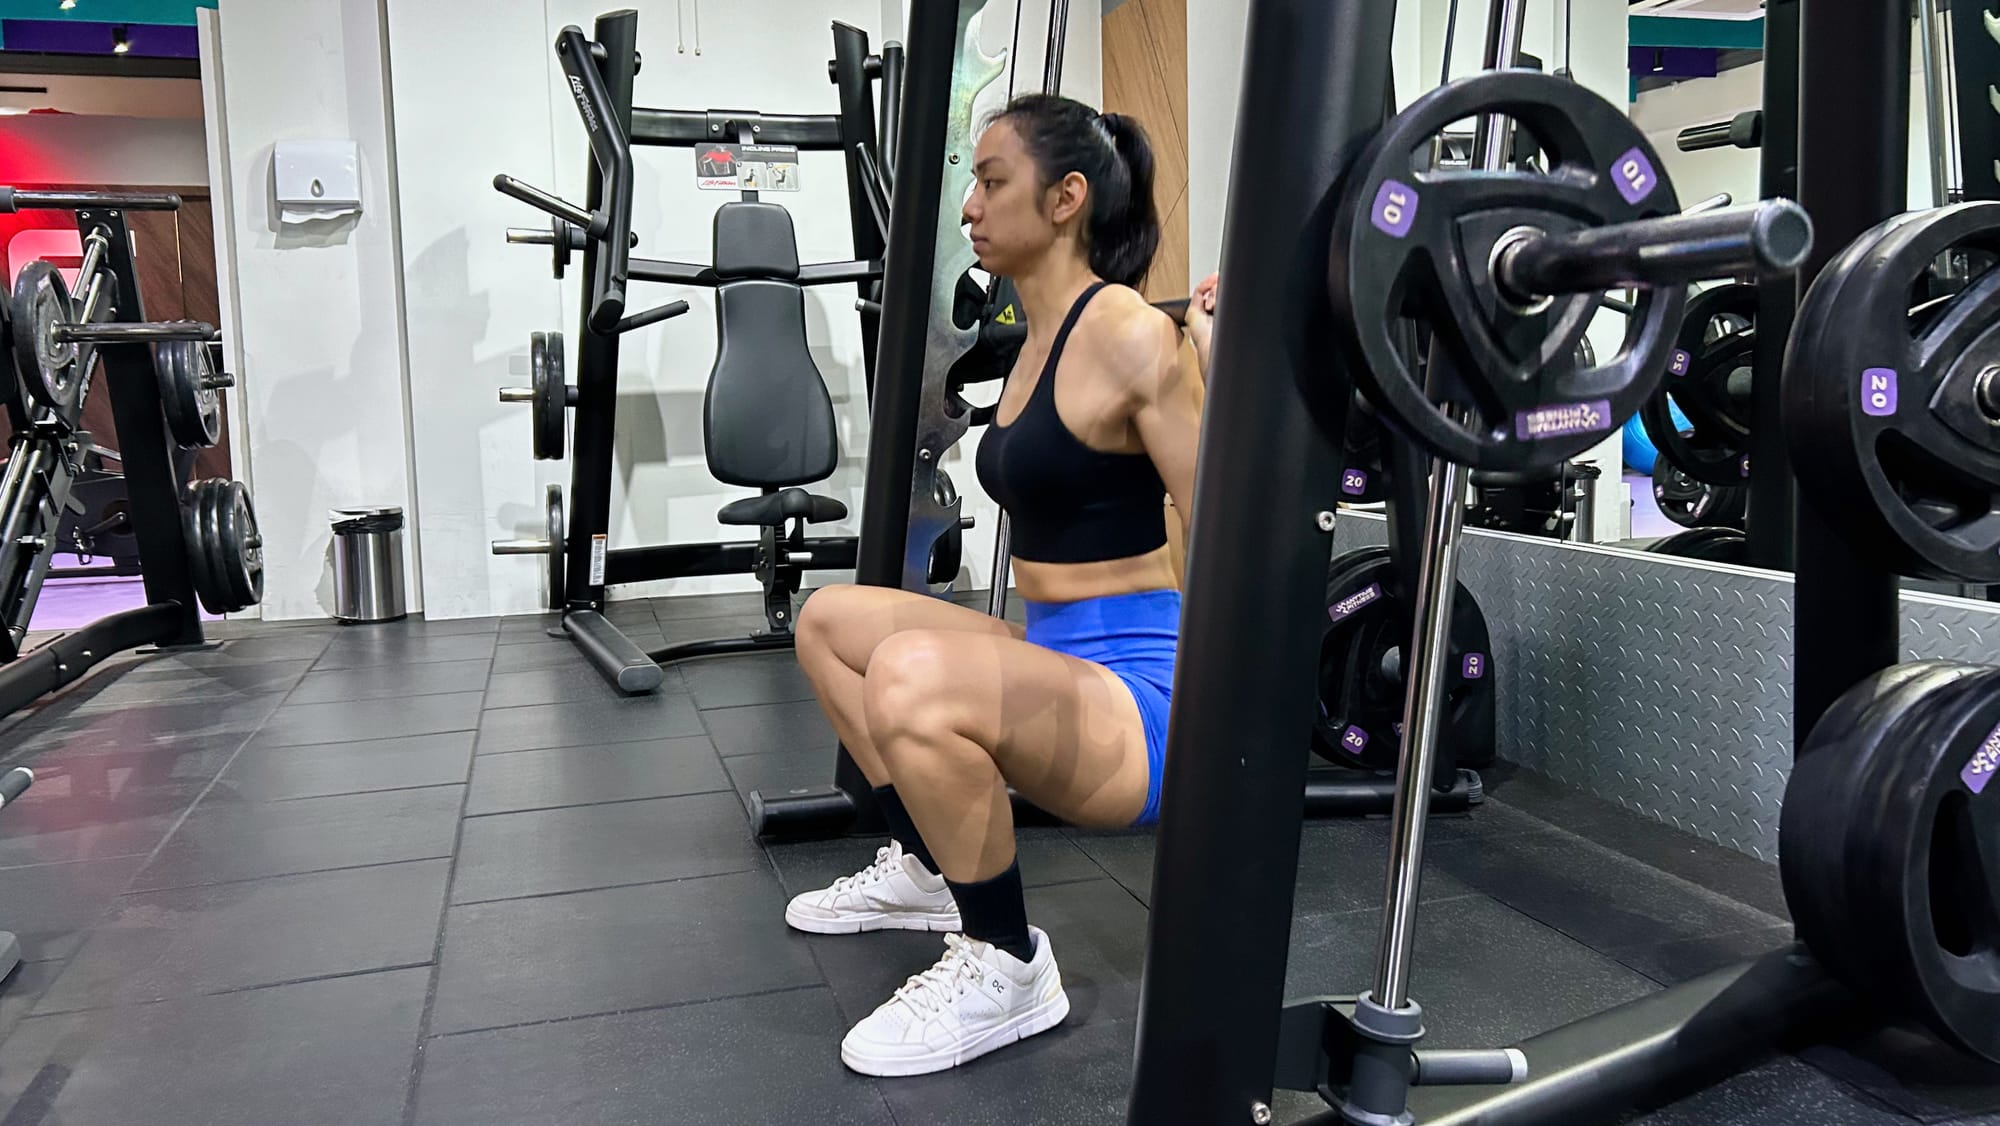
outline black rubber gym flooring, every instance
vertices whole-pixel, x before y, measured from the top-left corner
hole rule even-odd
[[[832,738],[789,654],[719,659],[674,669],[657,696],[621,700],[537,619],[353,627],[223,627],[220,650],[122,661],[0,728],[4,759],[38,771],[31,793],[0,815],[0,926],[20,933],[29,960],[0,990],[0,1126],[71,1124],[935,1123],[961,1126],[1123,1122],[1153,849],[1147,834],[1028,830],[1021,849],[1033,918],[1051,934],[1075,1009],[1064,1027],[951,1074],[880,1082],[844,1073],[835,1048],[843,1030],[942,949],[935,935],[799,936],[782,926],[785,897],[863,865],[872,841],[761,847],[750,837],[742,799],[752,788],[825,781]],[[1501,1045],[1787,939],[1775,870],[1525,774],[1495,773],[1492,799],[1473,815],[1434,823],[1415,983],[1437,1046]],[[2000,1123],[2000,1075],[1888,1033],[1774,1062],[1647,1120],[1656,1123]],[[1373,963],[1386,832],[1381,822],[1312,824],[1306,830],[1288,982],[1296,994],[1359,989]],[[757,624],[754,597],[618,603],[610,614],[642,645],[744,632]],[[1284,1122],[1314,1105],[1297,1096],[1280,1103]]]

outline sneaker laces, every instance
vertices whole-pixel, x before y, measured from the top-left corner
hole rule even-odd
[[[901,868],[901,858],[897,846],[893,843],[878,849],[873,863],[852,875],[836,879],[830,890],[836,894],[856,888],[870,886],[886,880],[891,872]]]
[[[978,949],[982,944],[961,934],[948,934],[945,939],[947,950],[943,957],[932,967],[910,978],[894,994],[893,999],[902,1002],[921,1017],[947,1009],[964,990],[964,983],[969,980],[976,986],[983,985],[989,970]]]

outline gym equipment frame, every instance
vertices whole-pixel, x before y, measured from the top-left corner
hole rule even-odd
[[[1231,178],[1260,190],[1233,193],[1222,266],[1236,286],[1214,342],[1217,367],[1254,377],[1217,382],[1210,393],[1180,656],[1129,1119],[1130,1123],[1269,1123],[1272,1087],[1409,1092],[1407,1111],[1376,1116],[1328,1109],[1310,1122],[1561,1123],[1596,1121],[1670,1102],[1751,1065],[1781,1046],[1831,1029],[1855,1003],[1800,946],[1713,973],[1528,1040],[1512,1053],[1351,1052],[1352,1073],[1328,1075],[1348,997],[1281,1008],[1301,820],[1290,815],[1304,765],[1293,753],[1308,728],[1315,621],[1340,470],[1338,445],[1354,372],[1322,331],[1328,299],[1323,277],[1335,178],[1382,118],[1394,0],[1251,0],[1239,137],[1286,136],[1302,153],[1294,176],[1273,176],[1250,140],[1238,149]],[[1910,23],[1904,4],[1800,0],[1800,186],[1817,234],[1800,286],[1855,236],[1904,206]],[[1800,514],[1795,725],[1802,736],[1840,692],[1898,659],[1895,583],[1857,563],[1852,550],[1806,511]],[[1391,870],[1413,868],[1411,842],[1399,839]],[[1383,965],[1391,984],[1408,969]]]
[[[85,288],[110,287],[92,309],[91,324],[74,329],[69,339],[81,341],[75,378],[86,381],[101,359],[113,413],[148,606],[113,613],[26,652],[20,649],[58,542],[54,531],[81,462],[81,434],[58,420],[54,411],[36,405],[26,426],[16,428],[0,489],[0,542],[10,545],[0,560],[0,717],[83,677],[97,664],[118,652],[146,645],[175,648],[203,646],[189,542],[183,525],[181,487],[150,342],[212,336],[213,328],[192,324],[159,325],[146,323],[124,210],[177,210],[179,197],[160,194],[35,192],[0,187],[0,213],[31,209],[72,210],[87,247]],[[111,346],[88,343],[97,339],[121,341]],[[78,294],[77,309],[86,308],[85,296]]]
[[[700,285],[716,284],[711,268],[632,257],[633,145],[683,147],[721,140],[844,153],[855,260],[801,267],[799,284],[853,281],[863,299],[880,273],[885,241],[876,210],[875,153],[890,153],[900,132],[902,52],[894,43],[872,56],[864,31],[836,21],[829,75],[840,97],[837,114],[769,115],[748,111],[686,111],[634,107],[633,85],[641,63],[636,47],[638,12],[626,9],[600,15],[588,40],[577,26],[565,27],[553,45],[591,140],[586,207],[579,207],[504,175],[495,178],[495,188],[555,217],[550,231],[510,231],[509,242],[553,244],[558,275],[579,247],[587,281],[580,320],[568,526],[559,542],[552,537],[535,549],[563,552],[564,590],[549,595],[562,614],[564,630],[605,677],[625,693],[650,692],[663,681],[658,661],[787,647],[791,633],[732,638],[646,653],[604,617],[607,586],[671,578],[752,573],[765,566],[842,570],[856,564],[856,537],[815,537],[796,545],[767,534],[761,542],[679,544],[608,548],[620,335],[688,311],[685,301],[626,315],[626,289],[631,280]],[[870,397],[874,394],[879,313],[862,308],[864,360]],[[871,81],[883,81],[882,117],[878,119]]]

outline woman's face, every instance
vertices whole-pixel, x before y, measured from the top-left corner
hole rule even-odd
[[[981,269],[1000,276],[1016,277],[1045,255],[1058,238],[1059,227],[1075,218],[1084,202],[1085,180],[1074,172],[1046,188],[1040,187],[1040,173],[1010,121],[1002,119],[983,132],[974,154],[974,186],[962,210]]]

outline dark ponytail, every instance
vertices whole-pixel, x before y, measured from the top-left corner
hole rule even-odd
[[[1009,121],[1036,164],[1043,189],[1076,171],[1089,183],[1089,212],[1084,226],[1091,270],[1107,281],[1138,288],[1149,271],[1160,240],[1160,226],[1153,194],[1154,158],[1148,138],[1136,119],[1120,114],[1100,114],[1080,102],[1052,94],[1026,94],[1014,99],[992,119]]]

